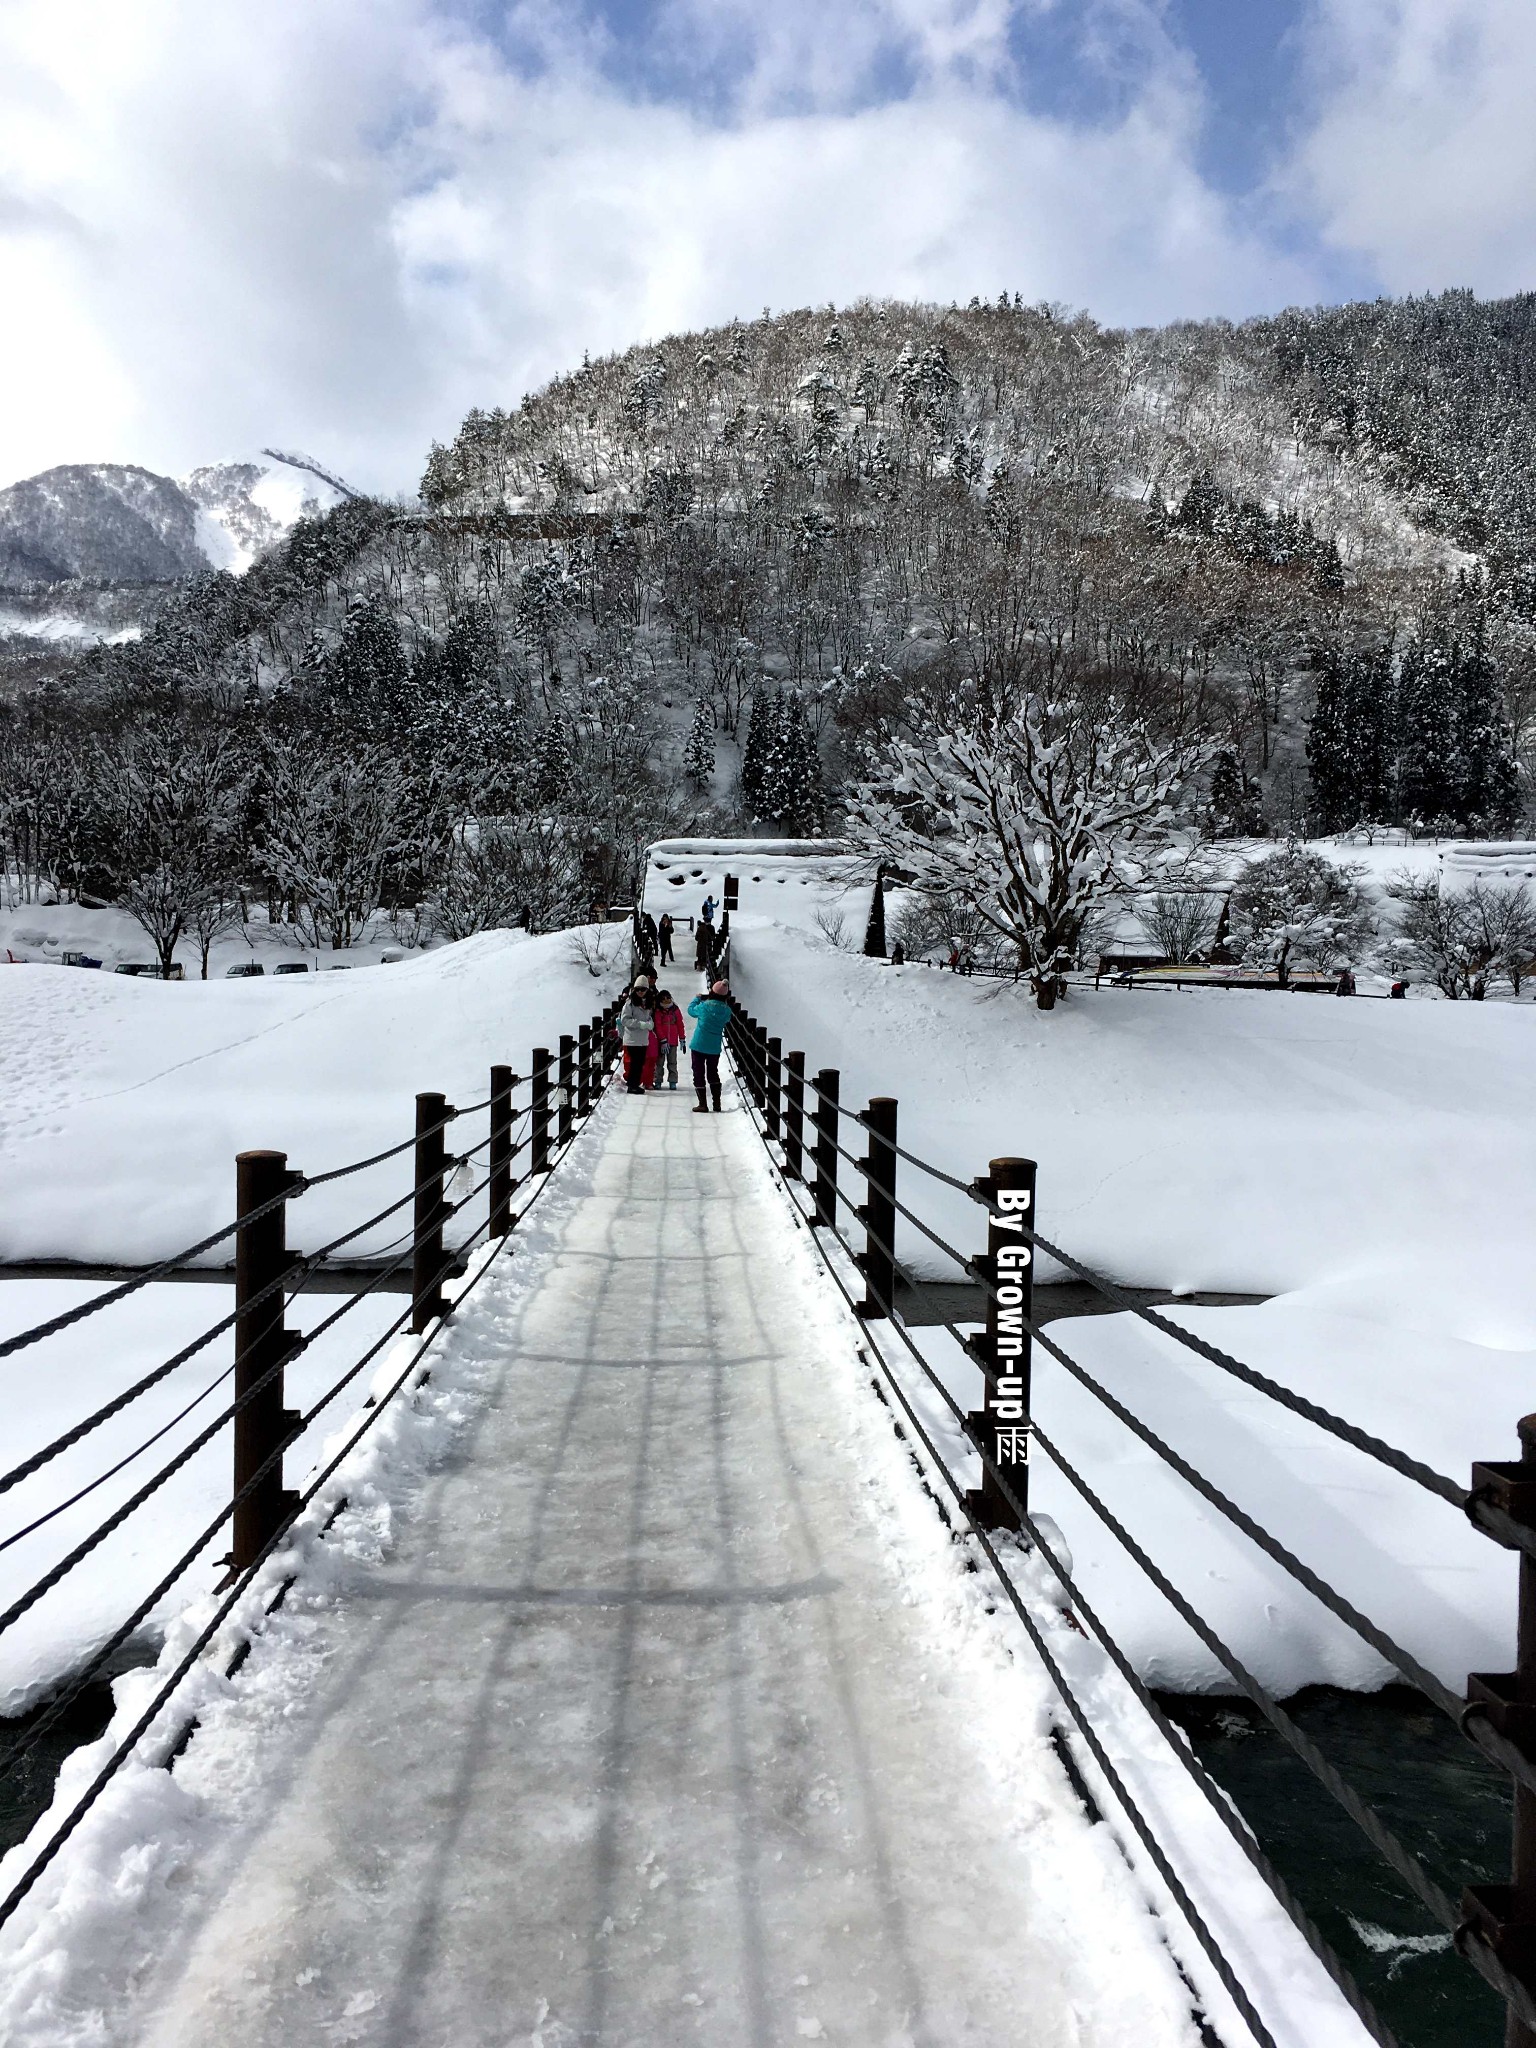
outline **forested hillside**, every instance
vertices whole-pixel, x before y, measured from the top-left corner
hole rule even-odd
[[[1125,333],[1009,297],[960,309],[885,303],[767,317],[585,363],[514,408],[471,412],[451,446],[432,449],[415,506],[350,501],[299,526],[247,572],[189,580],[138,644],[99,647],[4,710],[1,803],[11,890],[115,897],[171,924],[237,918],[255,900],[321,941],[344,943],[381,904],[450,936],[517,917],[548,925],[628,893],[646,839],[690,829],[835,829],[856,783],[891,773],[892,750],[1020,712],[1108,723],[1184,764],[1166,798],[1210,836],[1342,830],[1361,823],[1470,834],[1507,832],[1523,814],[1533,705],[1530,300],[1489,305],[1452,293],[1440,299]]]

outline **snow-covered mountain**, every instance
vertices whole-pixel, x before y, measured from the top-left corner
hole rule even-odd
[[[215,568],[242,571],[261,552],[283,537],[301,516],[330,508],[340,495],[317,478],[293,469],[248,460],[204,465],[180,480],[125,464],[65,464],[0,490],[0,590],[70,582],[150,584],[167,582]]]

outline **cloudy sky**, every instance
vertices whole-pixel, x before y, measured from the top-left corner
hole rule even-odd
[[[125,460],[172,472],[271,443],[306,448],[370,489],[412,489],[430,440],[449,437],[470,404],[505,404],[578,359],[683,327],[869,293],[960,300],[1009,288],[1125,324],[1462,284],[1491,295],[1536,285],[1536,0],[515,0],[0,0],[0,484],[60,461]]]

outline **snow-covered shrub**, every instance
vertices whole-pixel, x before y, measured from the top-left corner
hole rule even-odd
[[[1376,928],[1370,905],[1360,885],[1361,867],[1342,865],[1306,848],[1290,845],[1249,865],[1235,885],[1228,904],[1232,942],[1246,963],[1273,967],[1282,986],[1296,965],[1328,968],[1346,964],[1363,949]]]

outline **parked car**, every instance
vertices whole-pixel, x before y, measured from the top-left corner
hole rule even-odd
[[[264,965],[256,961],[238,962],[226,969],[225,978],[245,978],[262,977],[265,973]]]
[[[402,951],[392,951],[383,952],[380,957],[380,964],[395,964],[404,960],[406,956]]]
[[[113,970],[116,974],[139,977],[144,976],[155,977],[158,971],[153,965],[146,963],[119,963]]]
[[[185,968],[182,962],[172,962],[168,968],[164,970],[162,978],[168,981],[185,981]]]
[[[273,974],[278,976],[287,975],[304,974],[309,971],[308,963],[302,962],[283,962],[274,967]]]
[[[60,964],[70,967],[75,967],[100,970],[102,963],[99,959],[89,956],[77,949],[65,949],[60,956]]]

